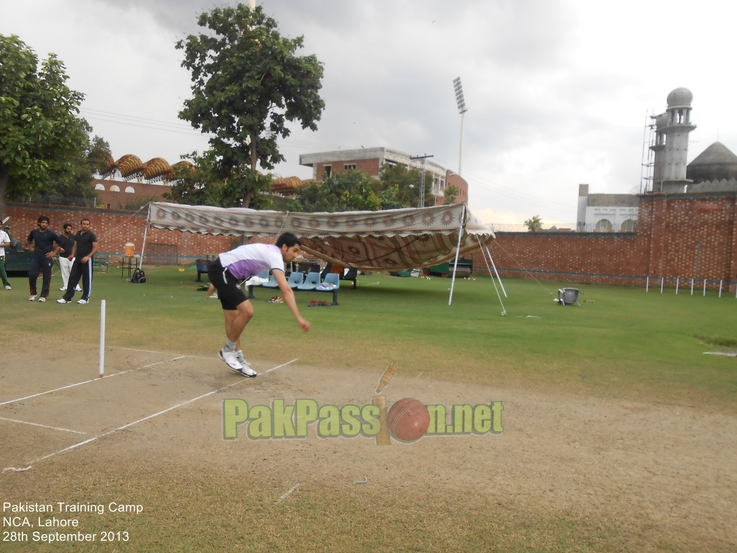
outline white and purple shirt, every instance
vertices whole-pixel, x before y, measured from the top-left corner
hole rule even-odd
[[[10,242],[10,237],[5,231],[0,229],[0,244],[6,243]],[[0,257],[4,257],[5,255],[5,249],[4,247],[0,247]]]
[[[222,266],[229,271],[232,276],[239,280],[244,280],[270,269],[284,271],[284,263],[281,251],[276,245],[256,243],[258,244],[252,244],[244,245],[227,252],[219,254],[219,259]]]

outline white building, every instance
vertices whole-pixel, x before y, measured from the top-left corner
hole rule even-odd
[[[589,194],[589,184],[579,184],[577,223],[577,232],[635,232],[637,228],[639,197],[632,194]]]

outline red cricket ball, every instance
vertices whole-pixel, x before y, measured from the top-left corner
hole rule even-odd
[[[426,434],[430,422],[430,418],[428,410],[424,404],[418,400],[410,398],[406,398],[398,401],[391,406],[388,413],[388,425],[392,435],[398,440],[410,442],[417,440]]]

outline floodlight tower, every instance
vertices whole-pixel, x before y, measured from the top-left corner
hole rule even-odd
[[[467,110],[465,103],[460,76],[453,80],[456,100],[459,113],[461,116],[460,148],[459,157],[459,164],[458,175],[461,176],[462,164],[463,135],[464,121],[464,115]]]

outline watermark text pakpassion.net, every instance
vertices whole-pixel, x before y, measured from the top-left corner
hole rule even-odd
[[[237,439],[244,431],[249,439],[274,439],[307,438],[311,428],[318,437],[325,438],[345,437],[352,438],[360,436],[376,438],[378,445],[388,445],[391,441],[389,435],[402,442],[412,442],[424,436],[431,436],[499,434],[503,432],[502,418],[503,406],[502,401],[493,401],[483,404],[457,404],[447,407],[441,404],[424,404],[416,399],[408,398],[397,401],[387,410],[385,396],[375,396],[370,404],[360,405],[349,404],[340,406],[331,404],[320,405],[314,399],[297,399],[291,404],[282,399],[273,399],[270,405],[249,405],[245,399],[225,399],[222,404],[223,436],[226,440]]]

